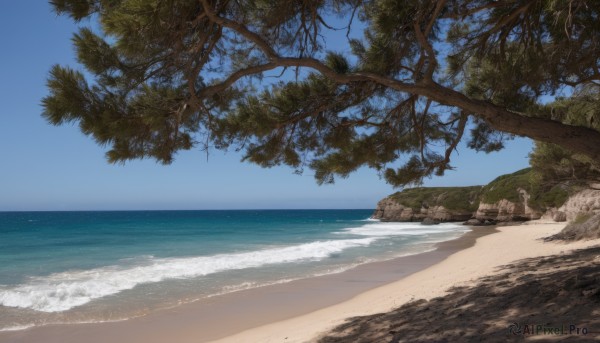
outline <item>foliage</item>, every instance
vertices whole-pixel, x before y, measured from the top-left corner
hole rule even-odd
[[[545,183],[552,184],[567,180],[600,180],[600,161],[592,159],[585,155],[571,151],[555,144],[536,142],[535,148],[530,156],[530,162],[532,166],[541,176]],[[561,98],[545,106],[546,110],[553,116],[568,124],[588,126],[600,131],[600,87],[588,87],[568,98]]]
[[[549,185],[555,184],[562,181],[575,180],[583,181],[592,180],[600,180],[600,167],[597,161],[591,160],[587,156],[580,154],[575,154],[568,150],[556,145],[546,143],[536,142],[535,147],[530,156],[530,164],[541,177],[544,182]]]
[[[525,190],[529,195],[527,205],[532,208],[543,211],[552,207],[557,208],[564,204],[570,195],[580,190],[580,184],[576,182],[557,182],[550,185],[544,184],[536,171],[530,167],[513,173],[500,176],[485,186],[451,187],[422,187],[408,188],[389,196],[403,206],[418,210],[423,207],[442,206],[450,210],[468,212],[475,212],[481,202],[492,204],[505,199],[514,203],[523,203],[524,199],[520,194],[519,189]]]
[[[64,66],[53,66],[48,81],[49,95],[43,99],[44,115],[51,124],[78,123],[82,132],[108,148],[107,157],[113,163],[139,158],[153,158],[163,163],[170,163],[178,151],[198,148],[243,149],[245,159],[265,167],[286,164],[300,172],[306,167],[313,169],[318,182],[333,182],[335,176],[345,177],[363,165],[377,170],[394,186],[417,184],[425,177],[442,174],[451,167],[451,157],[466,131],[471,148],[488,152],[503,148],[503,141],[517,135],[559,145],[591,160],[600,160],[600,132],[598,128],[598,94],[600,43],[599,0],[533,0],[523,1],[461,0],[452,1],[414,0],[236,1],[196,0],[52,0],[55,11],[82,23],[97,22],[98,31],[83,27],[73,38],[77,59],[86,71]],[[543,101],[559,92],[572,95],[549,107]],[[347,39],[339,39],[339,31],[346,32]]]
[[[503,199],[516,203],[520,203],[524,201],[519,192],[519,188],[525,191],[530,195],[526,205],[532,208],[540,210],[544,210],[553,207],[560,207],[567,200],[569,195],[574,193],[579,189],[576,184],[567,184],[561,183],[543,184],[535,170],[531,168],[526,168],[511,174],[502,175],[491,182],[482,188],[482,202],[489,203],[495,203]]]
[[[520,197],[517,189],[521,188],[529,192],[532,190],[531,168],[526,168],[510,174],[506,174],[498,177],[484,187],[482,192],[483,196],[482,201],[486,203],[495,203],[503,199],[513,202],[520,202]]]
[[[549,208],[557,208],[563,205],[567,201],[569,196],[576,193],[577,187],[572,188],[566,187],[563,185],[558,185],[553,187],[546,191],[541,190],[534,194],[533,200],[530,203],[530,207],[545,210]]]
[[[400,205],[418,210],[423,207],[442,206],[450,210],[468,212],[474,212],[477,208],[479,204],[479,198],[481,190],[481,186],[471,186],[467,187],[420,187],[408,189],[392,194],[391,198],[397,201]]]

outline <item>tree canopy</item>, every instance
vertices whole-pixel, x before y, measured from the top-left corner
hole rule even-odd
[[[96,27],[83,27],[72,38],[82,70],[57,65],[52,68],[48,81],[49,95],[43,99],[44,115],[53,125],[76,121],[83,132],[109,148],[107,156],[112,163],[139,158],[152,158],[169,164],[179,150],[210,147],[243,149],[244,159],[266,167],[284,164],[300,170],[306,167],[313,169],[318,182],[332,182],[335,176],[345,177],[363,165],[379,170],[391,184],[398,186],[419,182],[425,177],[451,169],[451,156],[463,137],[471,148],[490,152],[503,148],[503,141],[517,135],[560,146],[593,161],[600,161],[600,0],[359,0],[51,0],[56,12]]]

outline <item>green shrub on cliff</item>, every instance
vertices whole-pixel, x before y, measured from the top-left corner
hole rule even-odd
[[[551,207],[560,207],[567,199],[569,195],[574,188],[574,185],[554,182],[550,183],[542,177],[538,171],[531,168],[526,168],[511,174],[502,175],[483,187],[481,198],[483,203],[495,203],[503,199],[516,203],[525,201],[519,191],[520,188],[525,191],[529,196],[527,203],[529,207],[539,210],[544,210]]]
[[[495,203],[503,199],[513,202],[518,202],[520,198],[518,190],[518,187],[530,192],[532,188],[532,179],[531,168],[526,168],[511,174],[503,174],[482,188],[482,201],[485,203]]]
[[[554,186],[549,190],[545,192],[541,192],[537,197],[531,200],[530,207],[545,209],[553,207],[557,208],[563,205],[567,200],[570,194],[575,193],[573,188],[571,188],[565,185],[560,184]]]
[[[443,206],[449,210],[465,212],[472,212],[476,210],[479,204],[479,199],[481,186],[470,186],[466,187],[422,187],[406,189],[401,192],[394,193],[391,197],[397,202],[402,205],[417,210],[422,207]]]
[[[561,181],[548,179],[546,175],[533,168],[526,168],[513,173],[500,176],[485,186],[451,187],[420,187],[407,189],[394,193],[390,197],[403,206],[417,210],[434,206],[443,206],[449,210],[463,212],[476,212],[480,202],[493,204],[505,199],[514,203],[523,203],[525,199],[519,190],[524,190],[528,195],[527,206],[536,210],[544,211],[550,208],[557,208],[564,204],[570,195],[580,190],[583,184],[576,180]]]

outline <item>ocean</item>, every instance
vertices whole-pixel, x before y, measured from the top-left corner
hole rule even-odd
[[[373,210],[226,210],[220,211],[117,211],[95,212],[0,212],[0,331],[17,330],[39,325],[117,321],[144,315],[150,312],[230,292],[321,275],[341,272],[365,263],[385,260],[432,250],[435,243],[456,238],[469,230],[466,226],[449,223],[426,227],[417,223],[385,223],[368,219]]]

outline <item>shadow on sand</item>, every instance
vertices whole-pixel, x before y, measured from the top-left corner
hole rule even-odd
[[[414,301],[388,313],[352,318],[334,329],[321,339],[320,343],[343,342],[506,342],[531,340],[538,342],[585,342],[600,341],[600,246],[564,254],[541,258],[525,259],[501,268],[498,275],[480,279],[475,287],[455,287],[446,296],[432,299]]]

